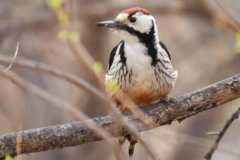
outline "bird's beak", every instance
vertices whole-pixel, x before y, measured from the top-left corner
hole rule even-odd
[[[97,26],[111,28],[117,28],[121,27],[121,23],[118,21],[112,20],[108,20],[110,21],[103,21],[97,22]]]

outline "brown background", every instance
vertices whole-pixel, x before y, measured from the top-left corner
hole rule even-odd
[[[136,1],[126,0],[98,0],[69,0],[75,13],[73,27],[79,31],[82,42],[94,58],[106,66],[111,49],[121,38],[116,34],[104,29],[100,29],[95,26],[96,21],[113,18],[122,8],[139,5],[148,8],[152,11],[157,20],[161,40],[168,46],[173,58],[173,63],[179,72],[179,76],[176,87],[171,95],[180,95],[195,90],[239,72],[240,68],[240,55],[235,49],[235,40],[234,33],[227,29],[213,24],[204,7],[205,1],[177,0],[146,1],[140,0]],[[12,55],[17,41],[21,42],[19,56],[53,65],[64,71],[76,74],[94,83],[93,78],[89,76],[85,68],[76,59],[66,44],[56,36],[59,30],[54,13],[49,9],[44,0],[0,0],[0,54]],[[145,139],[151,144],[162,160],[201,160],[216,137],[205,134],[210,131],[218,131],[236,107],[240,107],[240,100],[228,104],[224,107],[200,114],[181,123],[174,123],[170,126],[164,126],[142,134]],[[74,120],[69,114],[53,107],[48,103],[29,93],[24,92],[10,82],[0,77],[1,88],[0,97],[0,133],[64,123]],[[69,102],[85,112],[90,116],[103,115],[103,103],[97,97],[93,97],[63,81],[35,72],[28,71],[14,67],[15,71],[21,76],[53,94]],[[112,155],[109,150],[109,146],[103,142],[99,142],[91,144],[41,153],[29,154],[22,159],[49,160],[82,159],[86,160],[105,159],[113,159]],[[228,131],[213,159],[236,160],[240,158],[240,129],[238,119]],[[232,0],[219,0],[226,10],[236,18],[240,20],[240,2]],[[148,157],[143,148],[138,145],[134,159],[144,160]],[[207,7],[214,8],[213,11],[222,12],[213,1],[208,1]],[[178,12],[179,8],[184,8],[182,12]]]

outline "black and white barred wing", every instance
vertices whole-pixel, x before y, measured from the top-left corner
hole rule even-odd
[[[126,59],[124,51],[124,41],[122,41],[116,46],[115,46],[111,52],[109,60],[108,70],[105,77],[106,82],[111,81],[115,81],[122,87],[125,82],[127,72]]]
[[[156,77],[159,83],[163,83],[171,85],[174,85],[178,76],[178,74],[177,70],[174,69],[172,64],[171,61],[171,56],[166,46],[161,42],[160,41],[160,46],[158,55],[157,56],[158,61],[157,62],[154,70],[155,74]]]

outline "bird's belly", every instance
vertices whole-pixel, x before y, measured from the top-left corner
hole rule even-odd
[[[168,95],[172,88],[171,82],[167,81],[165,76],[164,75],[160,76],[159,82],[155,76],[154,72],[150,66],[149,68],[136,71],[134,67],[133,71],[132,80],[129,84],[127,84],[122,88],[123,92],[127,95],[139,106],[146,106],[160,100],[164,98]]]
[[[123,89],[123,92],[131,98],[137,105],[141,106],[145,106],[151,104],[164,98],[167,96],[171,89],[170,86],[165,86],[159,87],[158,84],[151,83],[148,81],[138,81],[140,82],[136,82],[135,84]]]

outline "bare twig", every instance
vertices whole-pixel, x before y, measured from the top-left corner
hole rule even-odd
[[[8,65],[4,70],[4,72],[5,72],[9,71],[12,67],[17,57],[19,49],[19,42],[17,42],[17,44],[16,49],[12,58],[9,64]]]
[[[208,135],[219,135],[220,132],[216,131],[211,131],[209,132],[205,133]]]
[[[235,31],[240,31],[240,24],[236,18],[226,10],[224,6],[222,5],[223,4],[218,1],[220,0],[215,0],[216,3],[221,10],[222,10],[229,22],[229,24],[232,24],[232,28],[233,27]]]
[[[235,120],[239,118],[240,110],[240,106],[231,116],[229,119],[230,120],[227,120],[224,126],[220,132],[219,133],[216,140],[213,145],[205,156],[205,159],[207,160],[211,160],[212,157],[214,153],[217,149],[220,142],[228,129]]]
[[[199,90],[193,92],[176,98],[165,102],[161,102],[155,105],[147,108],[149,109],[144,112],[153,118],[156,123],[159,126],[171,123],[172,121],[177,120],[195,115],[198,113],[217,107],[223,104],[238,98],[240,98],[240,75],[236,75],[234,76],[223,80]],[[102,139],[97,135],[90,129],[86,127],[83,123],[79,122],[74,122],[61,125],[47,127],[23,131],[22,132],[12,133],[5,134],[0,136],[0,158],[4,157],[7,153],[13,156],[16,155],[16,135],[21,134],[23,138],[22,144],[22,154],[37,152],[60,148],[69,146],[73,146],[87,143],[100,140]],[[114,125],[111,116],[106,116],[104,117],[97,117],[91,120],[100,126],[109,131],[115,136],[121,136],[122,132],[113,132],[113,127]],[[138,131],[144,131],[158,126],[148,127],[144,125],[137,119],[133,117],[129,116],[127,121],[131,122]]]
[[[89,71],[89,72],[93,74],[98,81],[99,81],[100,85],[104,84],[103,73],[96,73],[94,70],[94,66],[96,63],[96,62],[93,57],[89,54],[87,50],[82,44],[83,43],[79,43],[73,42],[70,40],[68,40],[67,43],[72,52],[80,62],[80,63],[84,64]]]
[[[204,6],[206,9],[206,17],[208,21],[212,25],[223,28],[229,30],[230,30],[234,32],[238,32],[240,28],[240,24],[234,16],[229,13],[230,12],[226,10],[222,3],[218,0],[214,0],[215,3],[209,3],[211,2],[207,0],[203,0],[205,4]]]

